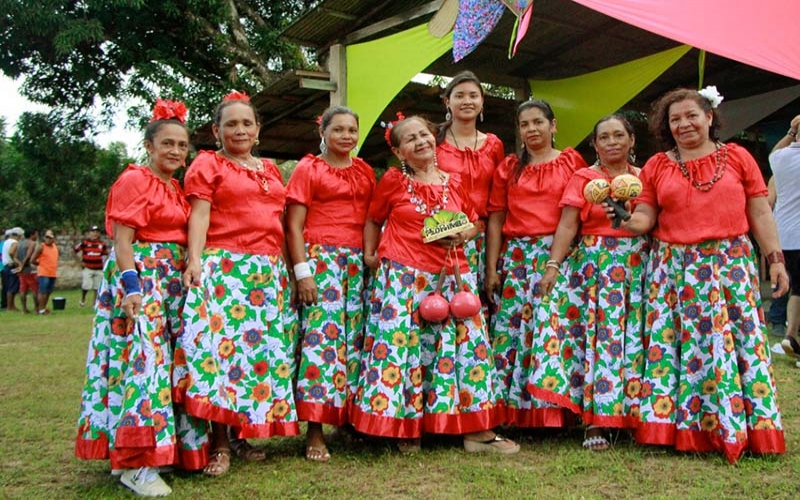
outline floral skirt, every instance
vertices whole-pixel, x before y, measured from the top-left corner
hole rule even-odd
[[[128,320],[120,306],[125,296],[115,254],[113,250],[105,265],[96,303],[96,312],[89,346],[75,454],[82,459],[110,459],[112,468],[118,469],[174,465],[193,470],[202,468],[207,464],[208,442],[206,422],[188,417],[172,399],[171,373],[173,365],[173,345],[181,330],[181,315],[185,298],[181,282],[181,271],[183,267],[183,247],[169,243],[135,243],[133,247],[136,266],[140,276],[142,291],[142,309],[137,321]]]
[[[294,352],[299,329],[296,312],[291,305],[287,270],[281,257],[244,254],[208,248],[203,251],[201,284],[188,290],[184,314],[185,326],[178,344],[175,375],[180,399],[184,400],[188,412],[197,417],[237,427],[240,438],[297,435],[299,431],[293,393],[293,378],[296,366]]]
[[[495,301],[498,306],[491,319],[492,345],[496,370],[496,384],[506,408],[507,424],[522,427],[561,427],[567,424],[566,414],[562,408],[532,396],[528,388],[528,376],[540,358],[554,355],[553,347],[544,344],[537,336],[537,332],[547,323],[558,316],[556,300],[543,300],[539,286],[549,254],[553,236],[536,238],[513,238],[508,241],[500,262],[501,286]],[[551,298],[559,291],[554,288]],[[551,354],[545,352],[549,347]]]
[[[716,450],[723,452],[733,464],[746,449],[756,453],[784,453],[785,443],[776,396],[766,329],[761,304],[758,274],[750,242],[745,235],[729,239],[713,240],[694,245],[677,245],[655,242],[648,274],[649,296],[645,309],[645,327],[649,335],[649,344],[645,344],[646,354],[644,376],[639,390],[641,423],[635,437],[639,443],[669,445],[679,450],[701,452]]]
[[[295,395],[299,420],[342,426],[347,422],[347,405],[351,400],[357,388],[361,350],[364,338],[364,304],[363,300],[364,280],[363,255],[360,249],[311,244],[307,246],[309,262],[318,289],[318,304],[301,306],[301,354]]]
[[[418,270],[393,261],[383,260],[376,274],[362,356],[359,382],[351,412],[351,420],[357,430],[367,434],[397,438],[418,438],[424,433],[462,434],[489,429],[503,422],[503,413],[494,386],[494,368],[482,314],[461,320],[449,317],[442,323],[428,323],[419,316],[418,307],[423,298],[435,289],[438,275]],[[448,300],[457,292],[454,276],[447,275],[441,294]],[[475,276],[471,272],[462,278],[471,290],[475,288]]]
[[[476,292],[481,299],[482,306],[482,310],[486,324],[488,325],[490,320],[490,305],[485,292],[486,262],[486,243],[485,232],[482,232],[475,238],[466,242],[464,248],[465,257],[470,267],[470,271],[477,276]]]
[[[536,363],[529,378],[529,389],[534,396],[567,408],[581,417],[585,424],[606,427],[634,427],[638,424],[639,404],[637,396],[643,369],[643,333],[644,277],[649,246],[645,237],[624,238],[584,235],[565,263],[564,272],[555,285],[559,288],[558,319],[555,329],[546,324],[540,334],[549,350],[555,353]]]

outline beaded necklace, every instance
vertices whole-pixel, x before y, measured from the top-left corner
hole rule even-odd
[[[425,214],[429,216],[433,216],[440,211],[447,205],[449,192],[448,184],[450,179],[438,170],[436,159],[434,157],[434,168],[437,172],[442,183],[442,195],[441,202],[429,209],[427,205],[423,199],[417,195],[414,185],[417,182],[413,180],[413,175],[404,161],[401,165],[401,171],[408,181],[407,192],[409,193],[411,203],[415,205],[415,209],[418,213]]]
[[[223,149],[220,152],[221,155],[238,165],[247,170],[255,173],[256,181],[265,193],[269,193],[269,188],[267,175],[264,171],[263,163],[255,157],[252,159],[258,162],[257,166],[253,167],[247,162],[238,159],[229,154],[228,152]]]
[[[611,174],[610,169],[601,163],[597,162],[596,164],[604,175],[610,180],[617,176]],[[625,174],[636,174],[631,165],[627,165]],[[623,175],[622,173],[617,175]]]
[[[716,142],[715,145],[716,150],[715,155],[715,167],[714,174],[711,180],[704,182],[698,182],[692,178],[688,169],[682,160],[677,145],[672,151],[675,158],[684,177],[689,180],[693,187],[703,192],[708,192],[713,186],[717,182],[723,177],[727,163],[727,148],[722,147],[722,143]]]

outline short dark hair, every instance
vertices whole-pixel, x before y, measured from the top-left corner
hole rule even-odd
[[[164,119],[155,120],[151,122],[145,127],[144,132],[144,141],[152,143],[155,137],[159,131],[164,125],[171,124],[175,124],[181,126],[189,135],[189,130],[186,124],[174,118]]]
[[[671,149],[677,146],[669,125],[669,109],[671,105],[686,100],[693,100],[705,112],[712,112],[712,123],[709,129],[709,137],[714,141],[719,141],[719,131],[721,127],[721,122],[718,110],[712,107],[710,101],[706,98],[699,94],[697,90],[686,88],[678,88],[668,92],[652,104],[649,119],[649,130],[659,141],[664,149]]]
[[[358,126],[359,120],[359,116],[351,109],[347,107],[343,106],[333,106],[326,109],[323,113],[321,117],[320,128],[324,131],[330,124],[334,116],[341,114],[347,114],[353,116]]]
[[[229,100],[225,100],[221,102],[216,106],[213,117],[213,122],[219,127],[221,124],[221,117],[223,110],[231,105],[239,103],[250,107],[253,111],[255,117],[256,123],[260,125],[260,118],[258,110],[252,103],[251,101],[247,101],[238,99],[231,99]]]

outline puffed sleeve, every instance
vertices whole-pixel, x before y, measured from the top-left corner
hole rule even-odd
[[[572,148],[566,148],[562,151],[562,155],[564,155],[567,160],[567,163],[573,172],[577,171],[584,168],[589,166],[578,151]]]
[[[633,208],[639,204],[646,204],[654,208],[659,208],[656,192],[654,176],[658,169],[662,159],[666,159],[665,153],[658,153],[649,159],[642,168],[639,177],[642,183],[642,191],[639,196],[631,200]]]
[[[587,203],[583,195],[584,187],[588,181],[586,177],[582,175],[578,171],[573,174],[563,192],[559,205],[561,207],[568,206],[582,209]]]
[[[130,165],[122,174],[112,186],[108,198],[106,208],[106,230],[108,234],[113,236],[113,224],[115,223],[138,229],[148,225],[150,218],[150,212],[147,208],[156,192],[152,183],[154,179],[149,176],[143,171],[144,167]]]
[[[513,154],[507,156],[500,164],[495,171],[493,176],[492,185],[487,207],[488,212],[496,212],[506,210],[508,205],[508,183],[514,171],[519,163],[519,158]]]
[[[383,224],[389,216],[396,194],[403,184],[403,176],[399,169],[395,168],[390,168],[383,176],[377,185],[372,195],[367,215],[369,219],[378,224]]]
[[[504,146],[502,142],[498,137],[494,136],[495,138],[491,146],[490,156],[494,165],[499,165],[503,161],[505,154],[504,150]]]
[[[734,144],[729,144],[724,147],[730,148],[729,154],[734,158],[730,158],[741,170],[741,174],[742,182],[745,193],[748,198],[763,196],[767,196],[768,191],[758,164],[749,152],[741,146]]]
[[[215,158],[216,154],[209,151],[201,151],[187,170],[184,181],[184,190],[187,198],[196,197],[209,202],[213,202],[213,197],[221,178],[220,164]]]
[[[303,205],[307,207],[311,206],[314,191],[313,186],[313,156],[308,155],[299,161],[287,185],[287,205],[296,204]]]

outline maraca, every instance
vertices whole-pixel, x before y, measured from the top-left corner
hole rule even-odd
[[[584,189],[584,198],[591,203],[596,204],[606,203],[614,209],[615,215],[612,221],[612,228],[618,228],[623,220],[627,221],[632,216],[625,209],[623,203],[627,200],[636,197],[641,191],[642,184],[636,176],[629,174],[624,174],[614,178],[610,184],[604,179],[594,179],[588,182]],[[616,200],[610,196],[612,193],[617,198]]]

